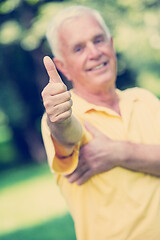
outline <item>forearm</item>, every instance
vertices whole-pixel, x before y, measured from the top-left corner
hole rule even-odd
[[[59,143],[63,145],[68,153],[68,154],[71,153],[74,147],[80,140],[82,136],[82,127],[79,121],[72,115],[71,116],[71,117],[61,122],[56,122],[54,123],[49,120],[49,118],[47,118],[47,122],[50,129],[52,135],[55,140]]]
[[[125,142],[121,144],[123,144],[126,146],[123,148],[125,151],[125,152],[123,160],[122,158],[119,165],[122,167],[135,171],[146,173],[156,176],[160,176],[160,146],[158,145],[152,145],[136,144],[128,142]]]

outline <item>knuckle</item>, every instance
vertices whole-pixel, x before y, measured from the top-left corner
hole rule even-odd
[[[44,96],[44,89],[41,93],[42,99]]]
[[[70,101],[70,105],[73,106],[73,102],[71,98]]]
[[[63,113],[56,116],[56,120],[60,122],[65,120],[71,116],[71,112],[73,111],[69,110],[65,112],[63,112]]]
[[[63,93],[63,99],[64,101],[68,101],[71,100],[71,96],[69,91],[67,91]]]
[[[67,89],[66,85],[62,83],[57,83],[59,84],[59,88],[61,92],[65,92]]]
[[[65,84],[61,84],[63,85],[63,88],[66,92],[67,90],[67,86]]]
[[[52,94],[50,95],[54,95],[66,92],[67,88],[63,83],[53,83],[55,84],[51,87],[52,91]]]
[[[48,111],[48,112],[46,111],[49,116],[51,122],[60,122],[64,120],[65,120],[71,116],[72,112],[72,111],[71,109],[67,110],[64,110],[64,107],[62,112],[62,109],[59,107],[61,106],[57,106],[53,108],[52,111]]]
[[[45,109],[49,111],[51,105],[50,102],[51,101],[45,100],[44,99],[43,104],[45,108]]]
[[[41,93],[42,98],[44,99],[44,98],[46,94],[46,89],[45,87]]]
[[[48,83],[47,86],[42,90],[41,95],[43,99],[43,100],[50,96],[51,94],[52,96],[52,90],[49,85]]]
[[[49,102],[45,102],[47,103],[44,103],[44,106],[46,110],[46,113],[50,116],[55,117],[57,114],[57,107],[53,106],[54,105]]]
[[[58,115],[54,118],[54,122],[61,122],[65,120],[65,118],[63,117],[64,116]]]
[[[53,109],[53,111],[56,113],[60,113],[58,114],[63,113],[64,113],[70,110],[71,108],[71,104],[70,100],[68,101],[67,101],[61,104],[56,105]]]
[[[50,116],[54,115],[53,111],[51,111],[51,109],[46,108],[46,113]]]
[[[51,115],[52,116],[49,116],[50,121],[54,123],[55,121],[56,123],[56,119],[55,116]]]
[[[56,106],[52,108],[53,113],[55,114],[59,113],[63,111],[62,107],[60,105],[56,105]]]
[[[45,108],[46,110],[47,108],[47,104],[43,99],[43,104]]]
[[[67,118],[71,116],[72,114],[72,109],[69,109],[66,113]]]
[[[69,110],[70,109],[72,105],[72,101],[70,100],[66,102],[66,110]]]
[[[71,93],[68,91],[66,91],[67,96],[68,100],[71,99]]]

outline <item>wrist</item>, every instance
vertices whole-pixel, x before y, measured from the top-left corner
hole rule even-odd
[[[49,118],[48,116],[47,122],[51,132],[54,139],[58,140],[57,141],[65,146],[69,147],[69,148],[77,144],[80,140],[82,136],[82,127],[79,121],[72,115],[71,116],[64,120],[60,122],[54,122],[54,123],[49,120]]]
[[[131,166],[132,164],[133,155],[136,150],[134,146],[135,146],[135,144],[130,142],[126,142],[128,141],[124,142],[123,141],[122,153],[121,157],[120,166],[125,168],[129,168],[130,164]]]
[[[118,153],[117,160],[118,158],[117,165],[117,166],[124,167],[127,165],[131,158],[132,152],[131,154],[132,150],[132,143],[125,141],[120,141],[119,143],[118,141],[120,151]]]

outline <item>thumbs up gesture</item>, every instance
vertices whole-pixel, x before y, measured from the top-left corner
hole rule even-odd
[[[71,110],[72,104],[71,95],[66,86],[62,81],[51,58],[47,56],[45,56],[43,60],[44,61],[44,65],[46,69],[49,76],[49,82],[45,88],[43,89],[42,94],[43,103],[50,121],[55,123],[59,123],[71,117],[72,112]]]

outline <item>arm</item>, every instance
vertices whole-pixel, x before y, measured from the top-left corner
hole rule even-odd
[[[76,170],[71,174],[67,176],[68,180],[71,182],[77,182],[77,184],[82,184],[90,178],[96,174],[103,172],[108,171],[117,166],[125,168],[134,171],[141,172],[156,176],[160,176],[160,145],[151,145],[137,144],[129,142],[121,141],[116,141],[112,140],[103,134],[99,132],[96,128],[87,123],[86,126],[87,130],[93,135],[93,140],[87,144],[82,147],[80,151],[80,158],[78,166]]]
[[[48,73],[50,80],[46,87],[43,89],[42,94],[43,102],[46,110],[47,116],[47,122],[53,137],[56,141],[64,146],[65,152],[66,155],[70,155],[72,152],[74,147],[78,142],[81,138],[82,134],[82,130],[81,126],[79,122],[72,114],[71,107],[72,107],[72,103],[71,96],[65,85],[60,78],[60,77],[57,72],[53,62],[49,57],[45,57],[44,60],[44,64]]]
[[[126,152],[125,154],[125,158],[121,161],[120,162],[120,166],[131,170],[145,173],[159,177],[160,177],[160,145],[153,145],[137,144],[129,142],[124,142],[123,145],[125,145]]]

